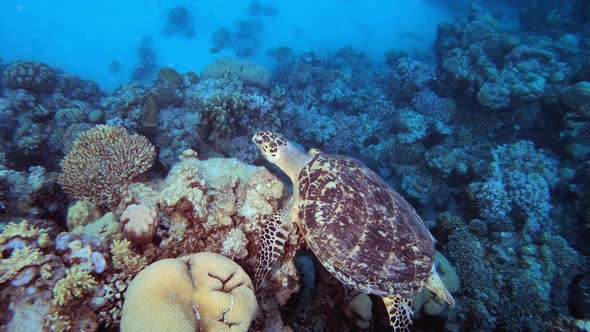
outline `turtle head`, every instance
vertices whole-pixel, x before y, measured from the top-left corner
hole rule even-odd
[[[313,156],[304,153],[291,143],[283,136],[280,134],[267,131],[258,131],[252,138],[253,142],[257,145],[259,149],[268,161],[276,165],[286,172],[292,180],[297,178],[297,176],[303,167],[311,160]]]
[[[252,138],[253,141],[258,147],[266,159],[273,163],[278,165],[280,163],[280,159],[286,155],[287,151],[285,150],[289,149],[289,143],[285,137],[277,133],[266,131],[258,131]]]

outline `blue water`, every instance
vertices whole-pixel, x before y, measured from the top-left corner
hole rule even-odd
[[[500,1],[435,0],[395,1],[155,1],[0,1],[0,331],[208,331],[216,325],[241,331],[374,331],[434,331],[590,331],[590,245],[590,4],[584,0]],[[454,300],[432,288],[437,274]],[[393,312],[412,319],[391,324],[387,311]],[[390,294],[407,306],[385,308]]]
[[[81,4],[77,1],[63,1],[57,6],[49,2],[31,1],[0,1],[0,30],[2,37],[0,51],[5,62],[23,59],[33,59],[50,63],[82,77],[96,81],[103,90],[110,91],[127,80],[137,59],[136,51],[141,45],[144,38],[150,38],[158,56],[158,65],[177,69],[182,72],[190,70],[198,72],[206,65],[219,56],[231,56],[233,52],[224,50],[217,54],[208,53],[212,47],[211,34],[220,27],[233,28],[238,21],[249,19],[248,2],[222,1],[177,2],[131,0],[122,2],[106,1]],[[364,50],[372,59],[380,60],[384,51],[391,45],[401,48],[427,51],[435,36],[436,25],[443,20],[452,18],[450,14],[417,0],[400,7],[388,1],[366,4],[356,1],[299,1],[276,5],[277,14],[273,17],[254,17],[261,24],[260,43],[254,55],[248,57],[258,63],[271,64],[264,50],[287,45],[297,51],[312,51],[322,54],[341,47],[350,46]],[[195,38],[187,39],[181,34],[167,36],[162,33],[165,29],[167,12],[176,5],[185,5],[191,15]],[[121,72],[115,76],[108,70],[112,60],[121,63]]]

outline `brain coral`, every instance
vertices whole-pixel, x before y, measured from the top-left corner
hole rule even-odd
[[[247,331],[258,310],[258,306],[250,278],[240,266],[228,258],[209,252],[202,252],[174,259],[166,259],[155,262],[139,273],[130,284],[126,294],[122,313],[121,332],[140,331]]]
[[[21,88],[29,91],[38,92],[47,92],[53,90],[55,83],[55,76],[50,67],[43,63],[26,61],[24,62],[17,62],[6,68],[3,79],[5,84],[9,87],[13,89]]]
[[[102,206],[114,206],[120,199],[121,193],[124,192],[133,179],[150,168],[155,158],[154,146],[143,136],[136,134],[131,135],[122,127],[99,125],[92,129],[81,133],[74,143],[72,147],[61,163],[62,170],[59,181],[65,192],[79,199],[85,199]]]

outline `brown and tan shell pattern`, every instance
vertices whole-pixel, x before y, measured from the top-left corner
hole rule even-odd
[[[300,172],[298,180],[298,201],[296,206],[301,230],[309,246],[324,266],[338,279],[346,285],[368,293],[384,296],[395,293],[408,297],[418,290],[430,274],[435,254],[433,239],[419,216],[406,200],[391,188],[375,173],[360,162],[352,158],[338,155],[317,154],[313,160]]]

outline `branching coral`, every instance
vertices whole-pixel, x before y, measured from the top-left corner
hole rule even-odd
[[[27,285],[38,276],[42,266],[51,260],[41,249],[47,248],[51,244],[51,240],[48,235],[46,230],[38,228],[29,224],[28,220],[24,220],[18,223],[10,222],[0,234],[0,284],[9,281],[16,287]]]
[[[501,145],[492,151],[494,160],[490,165],[492,176],[484,182],[474,182],[468,185],[468,195],[473,199],[480,209],[480,216],[489,221],[496,221],[508,218],[514,215],[525,218],[527,232],[536,232],[544,225],[539,222],[549,217],[549,212],[552,207],[550,203],[550,188],[555,185],[558,179],[557,170],[557,161],[545,155],[543,150],[536,150],[532,142],[528,141],[519,141],[513,144]]]
[[[59,181],[64,191],[78,199],[85,199],[102,206],[111,206],[116,204],[120,199],[121,194],[133,180],[136,177],[149,169],[154,161],[155,155],[154,147],[145,137],[135,134],[131,135],[122,127],[100,125],[90,130],[82,133],[75,142],[71,149],[61,163],[62,171]]]

